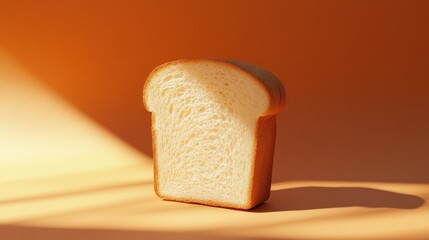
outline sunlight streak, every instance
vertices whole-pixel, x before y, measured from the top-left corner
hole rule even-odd
[[[26,220],[51,214],[57,214],[84,207],[95,206],[141,197],[144,193],[137,191],[115,195],[108,191],[126,191],[126,189],[138,189],[143,183],[152,181],[152,161],[149,157],[137,151],[82,113],[41,83],[11,58],[7,53],[0,49],[0,224]],[[154,194],[150,191],[146,193]]]
[[[127,166],[133,164],[150,163],[150,158],[135,150],[93,121],[38,81],[9,57],[4,51],[0,50],[0,165],[0,182],[4,182],[52,176],[61,176],[65,174]]]

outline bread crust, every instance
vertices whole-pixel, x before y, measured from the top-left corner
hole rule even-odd
[[[220,59],[183,59],[163,64],[157,67],[150,73],[145,82],[143,89],[143,102],[145,107],[151,114],[152,124],[151,128],[152,132],[152,142],[154,166],[154,189],[157,196],[165,200],[170,200],[209,205],[214,206],[245,210],[251,209],[269,199],[270,193],[274,150],[275,146],[276,122],[276,114],[282,110],[286,103],[286,99],[285,90],[281,82],[271,73],[263,69],[251,64],[239,61]],[[218,64],[224,64],[228,67],[232,67],[241,71],[247,74],[259,84],[265,91],[269,99],[269,108],[258,119],[256,123],[254,150],[253,154],[254,158],[252,169],[250,185],[248,196],[249,201],[245,205],[240,205],[224,202],[201,200],[196,200],[185,198],[180,198],[169,196],[164,196],[159,190],[157,156],[156,139],[155,114],[150,110],[145,97],[148,86],[152,78],[166,67],[180,63],[194,63],[197,62],[215,62]]]
[[[152,147],[153,151],[154,169],[154,190],[157,196],[163,199],[166,197],[162,195],[159,190],[158,185],[159,187],[158,178],[158,167],[157,157],[156,138],[156,128],[154,127],[155,119],[155,114],[153,113],[151,113],[151,117],[152,125],[151,129],[152,133]]]
[[[243,71],[250,75],[252,79],[256,80],[265,90],[269,97],[269,107],[266,112],[261,115],[262,116],[273,115],[281,111],[285,107],[286,101],[286,95],[284,87],[280,80],[273,74],[266,70],[252,64],[240,61],[219,59],[215,61],[218,61],[228,63],[231,67],[238,68]]]

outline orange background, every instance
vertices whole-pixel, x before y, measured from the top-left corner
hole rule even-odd
[[[428,182],[429,104],[429,2],[425,1],[160,1],[4,1],[0,2],[0,45],[45,83],[102,125],[144,153],[151,154],[150,117],[143,107],[141,93],[145,78],[154,67],[165,62],[178,59],[211,57],[244,60],[261,66],[275,73],[284,83],[287,93],[287,108],[278,117],[278,133],[274,175],[274,180],[303,179],[364,180],[387,181]]]
[[[248,61],[271,71],[284,83],[287,95],[287,107],[278,116],[278,131],[274,164],[274,183],[295,180],[370,182],[429,183],[429,1],[183,1],[53,1],[49,0],[33,1],[0,0],[0,47],[42,82],[84,113],[143,154],[151,156],[150,116],[142,105],[142,89],[145,78],[156,66],[168,61],[184,58],[224,58]]]

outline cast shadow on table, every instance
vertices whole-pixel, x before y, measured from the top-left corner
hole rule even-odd
[[[309,210],[331,208],[350,207],[355,206],[371,208],[385,208],[408,209],[414,209],[423,205],[425,201],[421,198],[417,196],[363,187],[297,187],[272,191],[268,201],[252,210],[254,212],[271,212],[288,211]]]

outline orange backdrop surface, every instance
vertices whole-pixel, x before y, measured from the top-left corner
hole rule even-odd
[[[0,3],[0,46],[49,86],[96,121],[144,153],[151,154],[150,117],[142,105],[142,87],[148,73],[159,64],[176,59],[209,57],[238,59],[254,63],[271,71],[281,79],[287,90],[287,108],[278,117],[278,132],[274,176],[275,181],[294,179],[314,179],[428,182],[429,104],[429,1],[110,1],[1,1]]]

